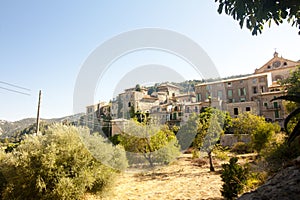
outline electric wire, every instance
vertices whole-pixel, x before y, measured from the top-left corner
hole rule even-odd
[[[23,87],[17,85],[2,81],[0,81],[0,84],[6,85],[17,89],[13,89],[6,87],[0,86],[0,90],[1,89],[12,92],[24,95],[31,96],[31,94],[27,92],[24,91],[31,91],[30,89]],[[17,90],[18,89],[20,90]]]

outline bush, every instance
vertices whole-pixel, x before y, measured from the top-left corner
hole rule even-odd
[[[237,164],[238,158],[234,157],[230,159],[229,164],[222,164],[222,168],[221,177],[223,182],[221,193],[224,198],[229,199],[235,199],[243,190],[247,182],[248,169]]]
[[[225,151],[219,149],[215,149],[213,150],[214,156],[215,157],[220,160],[223,160],[224,161],[229,159],[228,153],[229,152]]]
[[[116,145],[120,144],[121,140],[121,136],[118,134],[110,137],[109,136],[109,140],[113,143],[112,144]]]
[[[233,121],[233,128],[234,132],[236,135],[247,134],[251,136],[251,141],[250,143],[252,147],[252,149],[259,153],[265,148],[268,146],[271,140],[275,133],[279,133],[280,131],[280,127],[277,123],[272,124],[265,121],[264,117],[255,115],[250,113],[250,112],[240,114],[237,119],[236,117]]]
[[[229,151],[229,147],[225,147],[221,146],[223,145],[217,144],[213,150],[214,157],[218,158],[217,159],[225,161],[225,160],[229,160],[229,155],[228,157]]]
[[[192,151],[192,159],[196,159],[200,157],[200,151],[196,148],[195,147]]]
[[[6,178],[4,183],[1,179],[0,193],[4,199],[80,199],[84,193],[88,192],[102,194],[112,183],[116,174],[116,170],[102,164],[99,160],[95,159],[86,147],[79,136],[80,132],[84,133],[85,137],[88,137],[89,133],[88,129],[80,130],[74,127],[70,127],[61,125],[53,125],[46,131],[45,135],[37,136],[29,136],[12,152],[0,157],[0,179]],[[112,152],[112,146],[102,140],[102,147],[111,150],[109,155],[104,154],[105,152],[101,152],[104,159],[118,159],[116,152]]]
[[[232,152],[239,154],[244,154],[253,152],[253,151],[250,145],[246,143],[242,142],[239,142],[235,143],[231,149],[231,153]]]
[[[278,145],[274,148],[272,149],[264,155],[267,162],[269,172],[276,172],[285,164],[287,164],[299,156],[300,156],[300,147],[299,142],[300,137],[298,137],[290,144],[292,145],[288,145],[287,142],[282,143]]]
[[[248,190],[252,190],[257,188],[261,185],[264,184],[267,179],[268,175],[267,172],[263,171],[259,172],[253,172],[249,173],[248,178],[246,184],[246,189]]]

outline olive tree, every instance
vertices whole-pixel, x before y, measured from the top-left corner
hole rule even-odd
[[[101,146],[93,146],[98,149],[98,157],[109,162],[112,160],[119,160],[118,164],[126,168],[125,154],[119,151],[100,137],[90,137],[89,130],[73,127],[61,125],[52,125],[46,130],[44,135],[35,136],[29,135],[22,141],[20,145],[11,152],[0,156],[0,173],[1,185],[0,190],[1,199],[80,199],[87,192],[100,194],[110,187],[119,169],[114,169],[110,166],[103,164],[100,159],[95,158],[82,140],[84,136],[88,142],[97,139],[96,143]]]
[[[177,157],[180,153],[180,148],[178,142],[174,133],[166,126],[162,126],[149,123],[140,123],[136,121],[131,120],[128,125],[124,132],[120,136],[120,144],[124,147],[127,152],[128,157],[129,161],[136,162],[132,159],[135,157],[139,157],[141,155],[145,158],[151,167],[153,167],[155,163],[168,163]]]

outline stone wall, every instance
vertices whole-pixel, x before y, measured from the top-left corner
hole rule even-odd
[[[249,143],[251,139],[251,136],[246,134],[243,134],[239,136],[232,134],[225,134],[221,136],[221,138],[220,142],[222,146],[226,146],[231,147],[237,142],[242,142]]]

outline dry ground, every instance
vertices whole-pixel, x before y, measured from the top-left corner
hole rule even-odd
[[[118,178],[116,184],[109,197],[104,198],[107,200],[122,200],[159,199],[167,200],[170,199],[204,199],[217,200],[222,199],[220,190],[222,184],[220,176],[220,170],[221,168],[220,163],[216,162],[215,165],[216,172],[209,172],[209,165],[205,164],[204,166],[197,166],[197,163],[193,163],[190,154],[184,154],[170,165],[146,171],[134,170],[132,169],[125,172]],[[88,200],[97,199],[93,197],[88,197]]]

